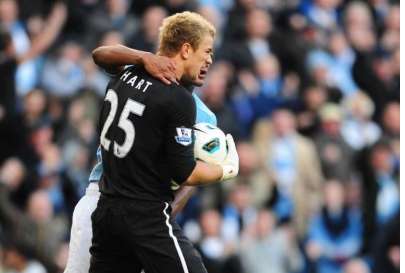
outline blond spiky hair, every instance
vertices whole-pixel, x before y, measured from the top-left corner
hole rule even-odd
[[[215,27],[199,14],[198,13],[186,11],[187,12],[178,13],[165,18],[160,28],[159,39],[159,45],[158,52],[164,55],[171,56],[178,52],[184,43],[189,43],[195,51],[197,49],[206,33],[214,37],[216,32]]]

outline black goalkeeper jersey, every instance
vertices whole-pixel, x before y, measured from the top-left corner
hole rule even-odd
[[[142,67],[133,66],[125,70],[110,81],[101,111],[99,123],[100,142],[102,149],[102,157],[104,176],[100,185],[100,190],[103,195],[153,201],[170,201],[174,198],[170,186],[170,181],[173,180],[180,184],[186,180],[193,170],[196,164],[193,152],[193,138],[192,127],[195,121],[196,110],[194,101],[190,92],[181,86],[173,84],[169,86],[162,83],[148,74]]]

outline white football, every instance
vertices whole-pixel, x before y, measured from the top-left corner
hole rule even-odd
[[[194,127],[195,142],[194,145],[194,154],[195,158],[203,161],[208,163],[221,164],[224,160],[227,154],[227,150],[226,139],[225,135],[221,129],[208,123],[197,123]]]

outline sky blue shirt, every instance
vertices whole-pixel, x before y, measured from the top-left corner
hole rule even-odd
[[[217,126],[217,120],[215,115],[201,100],[195,93],[193,93],[193,97],[196,104],[196,123],[206,122],[207,123]],[[95,166],[93,168],[90,174],[89,178],[89,182],[97,182],[100,180],[103,173],[101,150],[99,146],[96,153],[97,157],[97,162]]]

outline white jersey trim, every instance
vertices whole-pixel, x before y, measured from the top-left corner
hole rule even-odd
[[[165,207],[163,211],[164,214],[166,218],[166,224],[169,230],[169,234],[172,239],[173,239],[175,247],[180,259],[184,273],[189,273],[187,265],[183,254],[177,239],[173,233],[173,229],[170,223],[169,222],[169,216],[166,211],[169,206],[169,205],[166,201],[165,203]]]

